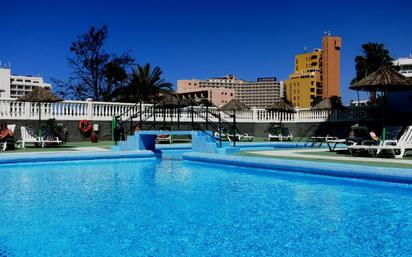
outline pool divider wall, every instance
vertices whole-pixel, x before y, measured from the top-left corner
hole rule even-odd
[[[183,156],[183,160],[193,161],[197,162],[230,165],[255,168],[272,170],[289,172],[293,172],[340,177],[363,179],[401,183],[412,184],[412,169],[402,168],[392,168],[360,165],[325,162],[278,159],[273,159],[258,157],[254,157],[236,156],[200,153],[185,153]]]
[[[67,153],[63,152],[53,153],[36,153],[14,154],[7,154],[0,156],[0,164],[9,164],[32,163],[43,162],[66,161],[96,160],[113,159],[155,159],[156,157],[155,153],[151,151],[146,150],[142,151],[128,151],[114,152],[110,151],[100,152],[73,152]]]

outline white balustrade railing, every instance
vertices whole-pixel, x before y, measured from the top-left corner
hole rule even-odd
[[[54,118],[57,120],[80,120],[85,119],[97,121],[109,121],[115,116],[120,116],[124,119],[131,116],[139,113],[140,106],[135,104],[127,103],[100,102],[86,101],[74,101],[70,100],[54,103],[42,103],[20,102],[10,99],[0,99],[0,120],[35,120],[39,118],[39,106],[41,113],[41,119],[47,119]],[[296,109],[296,113],[285,113],[253,108],[249,110],[236,112],[236,118],[238,122],[265,123],[272,123],[281,121],[285,123],[296,122],[348,121],[357,121],[363,119],[371,119],[368,115],[368,110],[364,107],[357,107],[353,107],[340,110],[315,110],[308,108],[300,108]],[[142,104],[142,108],[147,112],[142,112],[142,118],[152,121],[156,118],[156,121],[174,121],[189,122],[192,120],[190,106],[180,110],[179,115],[177,110],[167,110],[158,109],[156,117],[149,117],[148,115],[154,107],[150,104]],[[204,107],[194,107],[193,121],[197,122],[203,122],[206,115]],[[227,121],[232,121],[232,113],[227,113],[221,112],[217,108],[211,107],[208,110],[218,116],[220,113],[222,118]],[[219,121],[216,117],[208,113],[208,118],[212,121]],[[202,118],[196,113],[201,113]],[[134,118],[138,120],[140,116]]]

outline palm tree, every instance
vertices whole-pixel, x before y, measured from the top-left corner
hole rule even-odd
[[[356,76],[351,82],[351,84],[361,80],[377,70],[382,66],[392,66],[393,59],[390,54],[390,53],[384,46],[384,44],[376,43],[372,43],[370,42],[362,45],[362,54],[355,57]],[[371,92],[371,102],[376,103],[376,92]]]
[[[127,86],[116,90],[115,94],[118,101],[133,102],[146,101],[155,99],[159,97],[163,94],[167,93],[172,90],[172,84],[168,82],[161,78],[162,72],[161,68],[157,66],[151,71],[151,65],[148,63],[142,66],[138,65],[129,75],[129,81]]]
[[[385,48],[383,44],[375,43],[370,43],[370,42],[362,45],[362,55],[355,56],[356,70],[356,77],[352,80],[351,84],[352,84],[364,78],[380,68],[380,67],[385,65],[390,66],[394,65],[392,64],[393,59],[390,54],[388,50]]]

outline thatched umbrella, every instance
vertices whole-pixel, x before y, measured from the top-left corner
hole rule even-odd
[[[209,107],[213,107],[215,106],[212,102],[205,98],[195,98],[194,101],[197,105],[202,106],[204,106],[206,109],[205,119],[206,121],[206,130],[210,129],[209,128]]]
[[[350,86],[350,89],[360,91],[365,91],[374,92],[379,91],[383,93],[383,113],[382,117],[383,123],[383,128],[382,137],[384,141],[385,139],[385,94],[390,91],[412,90],[412,80],[404,76],[397,71],[393,68],[388,66],[381,66],[378,70],[372,73],[368,76]]]
[[[190,105],[189,101],[183,99],[179,99],[178,95],[173,94],[169,93],[171,94],[167,94],[158,102],[157,102],[154,108],[162,108],[163,112],[163,126],[165,126],[166,122],[166,110],[168,109],[170,113],[171,118],[172,120],[172,116],[173,110],[177,110],[177,116],[178,128],[180,128],[180,108],[186,107]]]
[[[39,125],[38,132],[40,137],[42,136],[41,127],[41,103],[51,103],[63,101],[64,100],[55,95],[48,89],[42,88],[44,87],[36,87],[30,92],[25,95],[18,98],[17,101],[26,102],[37,102],[39,106]]]
[[[296,113],[296,112],[295,108],[285,101],[284,100],[280,100],[280,101],[275,102],[270,106],[266,108],[266,110],[271,111],[279,112],[281,115],[280,116],[280,125],[282,125],[282,120],[283,116],[282,114],[287,113]]]
[[[236,111],[239,111],[251,109],[249,107],[240,101],[236,99],[233,99],[220,108],[221,111],[228,112],[232,111],[233,113],[233,134],[235,134],[236,126]],[[233,143],[234,141],[234,147],[236,144],[236,138],[235,136]]]
[[[312,107],[312,110],[326,110],[341,109],[345,109],[345,107],[343,105],[331,100],[331,98],[325,98],[317,104]]]

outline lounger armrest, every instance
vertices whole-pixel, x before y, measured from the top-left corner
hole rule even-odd
[[[396,145],[397,144],[397,140],[385,140],[383,143],[383,145]]]

